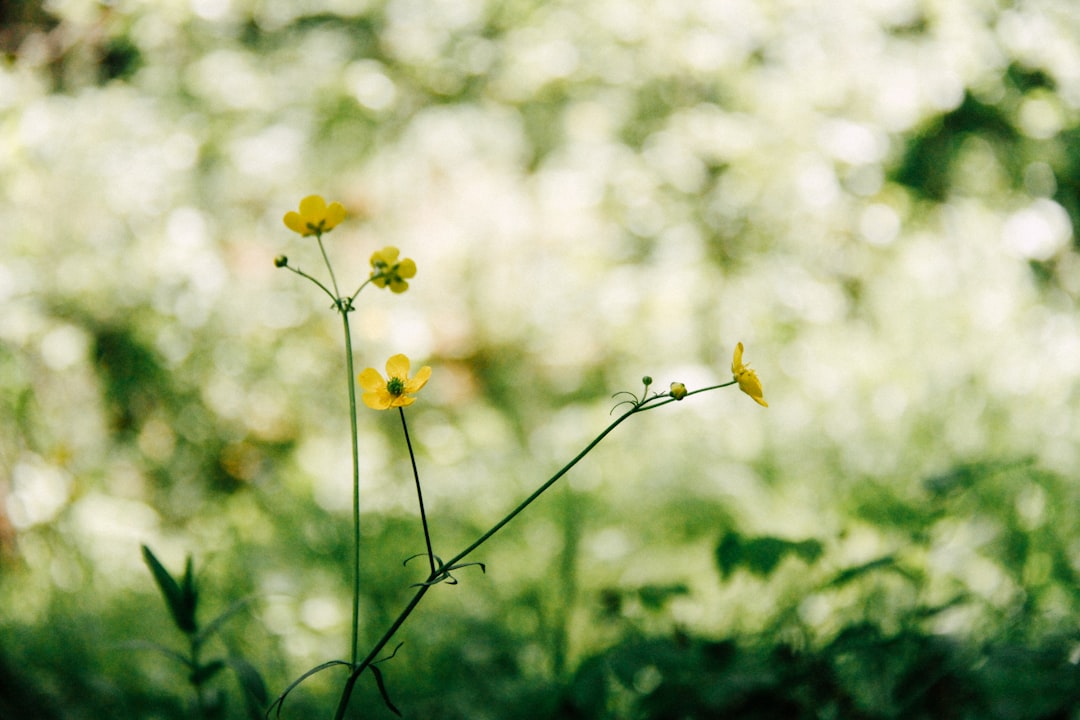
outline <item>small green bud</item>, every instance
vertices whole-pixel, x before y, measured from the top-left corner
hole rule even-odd
[[[688,392],[686,386],[680,382],[672,382],[670,385],[670,393],[673,398],[677,400],[681,400],[687,396]]]
[[[647,387],[651,385],[653,381],[653,377],[647,375],[642,378],[642,380],[643,384]]]
[[[274,258],[274,263],[275,267],[280,268],[288,266],[288,261],[287,257],[283,255],[280,255]]]

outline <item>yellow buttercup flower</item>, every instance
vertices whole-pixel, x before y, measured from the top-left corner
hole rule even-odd
[[[684,383],[678,382],[672,382],[670,385],[670,395],[676,400],[681,400],[687,396],[688,391]]]
[[[743,363],[742,359],[744,348],[741,342],[735,348],[731,369],[740,389],[760,405],[768,408],[768,403],[764,400],[762,385],[754,370]]]
[[[405,407],[414,403],[417,398],[408,396],[414,394],[424,387],[431,375],[431,368],[427,366],[422,367],[413,378],[409,379],[410,359],[402,353],[390,357],[386,364],[386,379],[375,368],[366,368],[358,377],[359,384],[364,391],[362,401],[371,409],[384,410],[396,407]]]
[[[344,207],[338,202],[333,202],[328,205],[325,199],[318,195],[311,195],[302,199],[299,205],[299,212],[291,211],[284,215],[283,222],[287,227],[303,236],[320,235],[330,231],[344,219],[346,214]]]
[[[372,254],[370,261],[372,267],[371,280],[375,285],[381,288],[389,287],[392,292],[397,293],[405,292],[408,288],[407,279],[414,277],[417,270],[415,262],[409,258],[398,261],[399,249],[390,245]]]

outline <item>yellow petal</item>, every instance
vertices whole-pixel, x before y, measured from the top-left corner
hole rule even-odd
[[[409,394],[416,393],[424,387],[430,378],[432,371],[431,367],[427,366],[422,366],[413,379],[406,383],[405,393]]]
[[[739,388],[756,402],[764,407],[768,407],[768,403],[764,401],[762,384],[754,371],[745,367],[737,377]]]
[[[408,357],[403,354],[397,354],[388,359],[386,364],[387,378],[399,378],[403,380],[407,379],[410,366],[410,361]]]
[[[417,270],[415,262],[411,258],[406,258],[399,263],[396,273],[399,277],[406,279],[414,277]]]
[[[742,358],[744,350],[743,345],[740,341],[735,348],[731,369],[734,375],[739,375],[739,374],[743,368]]]
[[[384,392],[367,392],[362,394],[361,398],[365,405],[372,409],[379,410],[384,410],[390,408],[389,399],[389,394]]]
[[[332,202],[326,210],[326,230],[330,230],[343,221],[346,215],[345,207],[339,202]]]
[[[299,207],[300,214],[305,221],[316,224],[320,221],[325,219],[326,213],[326,202],[324,198],[318,195],[310,195],[301,200]]]
[[[379,372],[373,368],[367,368],[358,375],[358,382],[362,389],[368,393],[373,393],[381,389],[385,389],[386,382]]]
[[[389,410],[392,406],[392,399],[389,392],[381,392],[379,393],[365,393],[360,396],[366,406],[375,410]]]
[[[302,235],[306,234],[307,229],[300,215],[294,211],[288,211],[283,218],[283,221],[287,228]]]
[[[385,265],[387,269],[391,268],[394,264],[399,253],[396,247],[388,246],[380,250],[375,251],[370,258],[370,263],[373,268],[380,264]]]

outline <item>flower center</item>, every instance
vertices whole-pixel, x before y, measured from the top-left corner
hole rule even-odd
[[[386,387],[388,392],[391,396],[398,397],[404,393],[405,387],[405,381],[402,379],[397,377],[393,377],[388,379]]]

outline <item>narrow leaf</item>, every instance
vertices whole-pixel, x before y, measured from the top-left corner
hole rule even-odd
[[[147,546],[143,544],[142,549],[144,560],[150,569],[174,620],[179,629],[188,635],[194,631],[193,624],[193,618],[189,619],[184,610],[185,604],[183,594],[178,584]]]
[[[241,656],[233,655],[228,658],[227,663],[234,673],[242,689],[249,717],[253,720],[258,720],[264,717],[264,711],[268,703],[268,692],[262,676],[254,666]]]
[[[308,678],[328,668],[338,665],[342,665],[347,667],[351,667],[350,663],[340,660],[335,660],[326,662],[307,671],[287,686],[266,711],[266,717],[269,717],[270,712],[276,708],[276,716],[280,717],[284,702],[288,695]]]
[[[181,585],[181,591],[182,605],[184,612],[184,622],[187,627],[185,631],[191,633],[195,632],[197,626],[196,622],[197,590],[195,586],[195,582],[193,566],[193,558],[189,555],[186,560],[185,571]]]
[[[234,602],[220,614],[208,623],[200,630],[196,639],[198,642],[202,642],[219,630],[224,623],[256,599],[256,596],[251,595]]]
[[[219,672],[225,667],[225,663],[219,659],[201,666],[191,673],[190,681],[193,685],[197,686],[202,684],[211,678]]]
[[[164,645],[150,641],[138,640],[126,641],[128,642],[119,643],[119,647],[134,650],[151,650],[160,653],[164,656],[174,660],[190,668],[193,665],[188,657]]]
[[[838,587],[846,584],[873,571],[880,570],[894,570],[903,573],[896,564],[896,559],[892,556],[884,556],[851,568],[847,568],[836,575],[828,584],[829,587]]]
[[[387,707],[396,715],[400,717],[401,713],[391,701],[388,695],[382,675],[381,671],[373,664],[369,665],[369,667],[374,677],[378,688]]]

